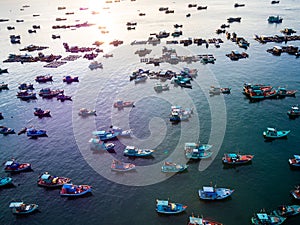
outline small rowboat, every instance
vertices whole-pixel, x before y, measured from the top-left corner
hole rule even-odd
[[[205,200],[221,200],[227,198],[233,194],[234,190],[226,188],[217,188],[209,186],[204,186],[202,190],[200,189],[198,192],[200,199]]]
[[[125,163],[121,161],[117,160],[114,159],[112,162],[111,166],[111,170],[120,172],[124,172],[129,171],[135,169],[135,165],[131,163]]]
[[[12,210],[12,213],[15,214],[27,214],[31,213],[37,209],[38,207],[38,205],[36,204],[26,204],[22,202],[11,202],[9,206]]]
[[[40,186],[52,188],[60,187],[67,183],[68,183],[72,180],[70,178],[62,177],[52,176],[46,172],[40,176],[37,183]]]
[[[224,154],[223,158],[222,156],[222,161],[224,164],[235,165],[245,164],[251,162],[254,156],[252,155],[244,155],[233,153],[226,153],[228,154]]]
[[[294,155],[294,158],[290,158],[289,161],[289,165],[294,168],[299,168],[300,170],[300,155]]]
[[[264,138],[269,139],[273,139],[286,138],[287,136],[290,132],[290,130],[286,131],[278,131],[274,128],[267,128],[267,131],[264,131],[263,134]]]
[[[0,177],[0,187],[2,187],[8,185],[12,183],[12,178],[10,177]]]
[[[156,210],[158,213],[169,214],[177,214],[182,212],[186,210],[187,206],[179,203],[174,203],[170,202],[167,200],[156,200],[157,204],[156,205]]]
[[[41,76],[37,76],[35,79],[36,82],[44,83],[49,81],[53,81],[52,76],[48,75],[50,76],[46,76],[42,75]]]
[[[211,157],[213,153],[213,152],[209,150],[212,148],[212,145],[206,144],[188,143],[185,143],[185,155],[187,159],[205,159]]]
[[[185,171],[188,167],[188,165],[184,164],[178,164],[171,162],[164,162],[164,163],[161,169],[162,171],[163,172],[167,173],[170,172],[168,173],[172,172],[170,173],[174,172],[173,173]]]
[[[80,185],[68,184],[64,184],[60,192],[60,194],[61,196],[74,197],[72,196],[76,197],[84,195],[92,191],[92,186],[88,185]]]
[[[50,112],[50,110],[43,110],[40,108],[35,108],[35,110],[34,115],[40,117],[40,118],[45,117],[51,117]]]
[[[78,76],[74,77],[70,76],[64,76],[63,81],[64,82],[69,83],[67,84],[74,82],[79,82]]]
[[[89,110],[85,108],[81,108],[78,114],[78,115],[83,116],[96,115],[96,111],[94,110]]]
[[[128,101],[118,100],[114,103],[114,107],[117,108],[121,109],[125,107],[132,107],[134,106],[134,102],[132,101]]]
[[[4,165],[5,165],[5,172],[21,172],[31,170],[31,164],[29,163],[19,163],[13,160],[9,160],[11,161],[7,161]]]
[[[125,151],[124,149],[124,154],[125,156],[138,157],[146,157],[152,155],[152,154],[154,151],[155,150],[145,149],[138,149],[137,147],[133,146],[126,146]]]

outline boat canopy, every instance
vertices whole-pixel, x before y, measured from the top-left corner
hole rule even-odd
[[[41,177],[41,179],[46,180],[50,178],[50,175],[48,174],[43,174]]]
[[[267,214],[265,213],[258,213],[257,216],[260,220],[268,220],[269,218]]]
[[[274,128],[267,128],[268,131],[271,131],[276,132],[276,129]]]
[[[5,166],[10,166],[15,162],[13,161],[7,161],[5,164]]]
[[[234,153],[230,153],[226,155],[229,157],[232,158],[237,158],[237,154]]]
[[[22,202],[11,202],[9,206],[10,208],[14,208],[19,207],[25,203]]]
[[[137,149],[133,146],[126,146],[126,149],[129,150],[134,150]]]
[[[168,206],[169,205],[169,201],[165,200],[157,200],[157,205]]]
[[[203,191],[206,192],[214,192],[214,188],[212,187],[203,187]]]
[[[194,225],[199,224],[199,225],[203,224],[203,222],[202,218],[199,218],[191,216],[189,219],[190,224],[196,224]]]
[[[93,134],[96,135],[105,135],[106,131],[102,130],[100,131],[94,131]]]

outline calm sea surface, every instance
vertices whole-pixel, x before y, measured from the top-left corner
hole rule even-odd
[[[299,20],[300,3],[294,0],[283,0],[272,6],[269,1],[245,0],[246,7],[233,8],[234,1],[213,0],[197,3],[208,7],[207,11],[187,7],[190,2],[181,0],[171,1],[126,1],[107,3],[95,0],[14,1],[2,0],[0,4],[1,18],[10,20],[0,23],[0,68],[8,68],[9,74],[0,74],[0,82],[9,83],[9,90],[0,91],[0,109],[4,117],[0,124],[13,128],[18,132],[21,128],[31,126],[47,130],[48,137],[32,140],[23,135],[0,136],[0,161],[4,162],[14,157],[20,162],[31,162],[34,171],[12,175],[14,187],[0,189],[0,224],[122,224],[151,224],[155,225],[186,224],[191,214],[212,218],[227,225],[249,225],[252,214],[263,208],[270,211],[282,204],[297,204],[288,192],[300,183],[299,171],[289,169],[288,159],[299,152],[300,119],[290,120],[286,113],[291,106],[300,103],[298,97],[250,103],[241,92],[244,82],[263,83],[300,90],[299,59],[287,54],[276,57],[265,51],[279,43],[260,44],[253,39],[254,34],[263,35],[280,34],[280,30],[287,27],[300,31]],[[102,62],[104,68],[91,71],[88,67],[91,62],[82,57],[57,68],[44,68],[45,63],[2,63],[11,54],[26,54],[18,50],[31,44],[50,47],[42,53],[68,56],[63,47],[64,41],[71,46],[92,47],[95,41],[104,41],[100,48],[104,50],[95,60]],[[135,84],[129,81],[129,75],[137,69],[168,70],[179,72],[184,67],[198,70],[198,75],[192,83],[194,89],[181,89],[170,84],[170,91],[157,94],[153,89],[156,80],[148,79],[145,83]],[[187,172],[170,176],[160,173],[160,166],[165,159],[184,162],[183,146],[185,142],[198,142],[214,144],[213,158],[202,162],[190,162]],[[166,38],[158,46],[146,45],[129,45],[133,40],[147,40],[150,34],[165,30],[173,33],[175,23],[183,25],[183,35],[175,40],[191,38],[221,38],[224,42],[220,48],[191,45],[187,47],[180,45],[166,45]],[[59,197],[59,190],[49,190],[36,186],[38,176],[47,170],[53,175],[71,177],[74,184],[90,184],[94,187],[92,195],[83,198],[71,199]],[[190,64],[182,63],[174,65],[163,63],[158,67],[140,62],[140,58],[134,52],[141,48],[153,49],[148,57],[160,57],[163,46],[175,49],[179,55],[213,54],[216,58],[215,64],[204,65],[199,62]],[[95,129],[106,129],[112,124],[125,128],[132,128],[134,137],[112,141],[117,145],[114,153],[91,151],[88,141]],[[37,93],[41,88],[64,89],[66,95],[71,95],[74,100],[61,103],[55,99],[49,100],[38,97],[35,101],[20,101],[16,96],[19,82],[32,82]],[[245,51],[227,39],[224,34],[217,35],[215,31],[231,17],[242,17],[241,23],[233,23],[226,31],[238,33],[251,43],[246,51],[250,58],[232,61],[224,55],[234,50]],[[211,183],[221,187],[229,187],[236,190],[230,199],[218,202],[204,202],[199,200],[198,189]],[[188,205],[186,212],[176,216],[161,216],[155,212],[155,200],[168,199]],[[220,159],[225,152],[239,152],[256,155],[251,165],[225,169]],[[39,204],[39,212],[27,217],[15,217],[7,206],[13,199]],[[176,125],[170,124],[168,117],[171,105],[180,105],[194,108],[194,113],[189,121]],[[142,148],[155,148],[153,158],[143,159],[129,159],[122,154],[126,145],[135,145]],[[138,167],[137,171],[126,174],[117,174],[110,171],[110,164],[113,157],[123,161],[135,163]],[[261,134],[268,127],[291,130],[288,139],[265,142]],[[208,90],[211,85],[233,88],[230,95],[209,97]],[[118,98],[135,101],[135,107],[118,110],[111,106]],[[35,106],[51,110],[51,118],[37,119],[33,114]],[[73,25],[87,21],[96,25],[74,29],[52,29],[53,25]],[[81,107],[95,109],[98,116],[83,118],[77,115]],[[51,83],[39,84],[34,81],[36,75],[51,74],[55,80]],[[67,85],[61,81],[65,75],[79,76],[80,82]],[[267,19],[269,15],[279,15],[283,17],[282,24],[268,24]],[[13,34],[21,36],[21,44],[11,44],[9,37]],[[285,224],[300,224],[300,216],[286,220]],[[175,10],[174,15],[158,11],[160,6]],[[125,41],[118,48],[108,44],[115,39]],[[126,22],[138,22],[135,30],[127,30]],[[41,25],[36,33],[29,34],[27,29],[32,29],[32,25]],[[101,33],[99,26],[105,26],[108,33]],[[104,53],[114,54],[112,58],[103,58]],[[52,39],[51,34],[59,34],[61,39]],[[55,21],[56,18],[67,18],[67,21]],[[14,26],[16,30],[8,30],[6,26]],[[296,46],[300,45],[298,41],[288,43]],[[65,6],[66,10],[58,10],[58,6]],[[0,176],[8,175],[2,170]],[[75,12],[71,15],[65,15],[66,12]],[[39,52],[30,52],[35,57]],[[88,10],[78,10],[85,6]],[[24,4],[31,6],[23,9]],[[92,14],[93,10],[100,14]],[[22,18],[24,22],[17,23]],[[77,53],[82,56],[86,53]]]

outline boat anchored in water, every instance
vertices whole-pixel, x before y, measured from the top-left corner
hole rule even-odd
[[[36,204],[29,204],[22,202],[11,202],[9,206],[9,208],[13,209],[12,210],[12,213],[15,214],[28,214],[34,212],[38,207],[38,205]]]
[[[292,106],[290,110],[289,109],[287,113],[290,118],[295,118],[300,116],[300,110],[298,105],[293,105],[295,106]]]
[[[64,184],[61,189],[60,194],[62,196],[72,197],[76,197],[84,195],[91,192],[92,190],[92,186],[88,185],[80,185],[68,184]]]
[[[17,161],[13,160],[8,160],[10,161],[6,161],[4,165],[5,166],[4,170],[6,171],[4,172],[22,172],[31,170],[31,164],[29,163],[18,163]]]
[[[221,200],[227,198],[232,195],[232,194],[234,191],[233,189],[225,188],[218,188],[210,186],[203,186],[203,189],[200,189],[198,192],[200,199],[205,200]]]
[[[290,132],[290,130],[284,131],[278,131],[274,128],[267,128],[267,131],[264,131],[263,134],[264,138],[269,139],[273,139],[286,138],[287,136]]]
[[[300,205],[283,205],[279,206],[275,211],[274,209],[272,213],[276,216],[284,217],[288,217],[296,215],[300,213]]]
[[[70,178],[62,177],[53,176],[51,175],[47,172],[44,172],[39,178],[37,184],[40,186],[52,188],[60,187],[67,183],[68,183],[72,180]]]
[[[294,168],[299,168],[300,170],[300,155],[294,155],[294,158],[290,158],[288,161],[290,166]]]
[[[266,212],[258,212],[260,213],[255,213],[253,217],[251,219],[252,224],[257,225],[263,225],[261,224],[270,225],[278,225],[283,223],[286,219],[285,217],[277,216],[265,213]]]
[[[182,212],[186,210],[187,206],[179,203],[174,203],[170,202],[167,200],[156,200],[156,210],[158,213],[169,214],[177,214]]]
[[[212,153],[213,154],[210,150],[212,147],[212,145],[206,144],[189,143],[185,143],[185,155],[187,159],[205,159],[211,157]]]
[[[154,151],[155,150],[147,149],[140,149],[134,146],[126,146],[125,151],[124,149],[124,154],[125,156],[134,157],[146,157],[152,155],[152,154]]]
[[[246,164],[251,162],[254,156],[252,155],[244,155],[233,153],[227,153],[222,157],[222,161],[224,164],[233,165],[237,165]]]
[[[194,217],[193,215],[189,217],[189,220],[188,225],[222,225],[224,224],[214,221],[213,221],[210,219],[202,218],[198,217]]]
[[[131,163],[127,163],[117,160],[114,159],[112,162],[111,166],[111,170],[119,172],[124,172],[129,171],[135,169],[136,166],[135,165]]]
[[[185,171],[188,167],[188,165],[184,164],[178,164],[173,162],[165,161],[163,164],[162,169],[161,167],[162,172],[169,173],[175,173]]]

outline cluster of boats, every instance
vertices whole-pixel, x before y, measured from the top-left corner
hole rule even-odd
[[[287,90],[286,88],[282,87],[277,88],[277,89],[272,86],[268,85],[260,84],[255,84],[253,85],[249,83],[245,83],[243,87],[243,92],[249,99],[254,101],[257,100],[280,98],[291,97],[295,97],[297,90]]]

